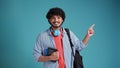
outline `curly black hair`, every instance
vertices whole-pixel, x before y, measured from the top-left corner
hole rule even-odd
[[[56,8],[51,8],[46,15],[46,18],[49,19],[54,15],[60,15],[58,16],[62,17],[63,21],[65,20],[65,13],[61,8],[55,7]]]

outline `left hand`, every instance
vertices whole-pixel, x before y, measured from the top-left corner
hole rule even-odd
[[[93,36],[94,32],[93,26],[94,28],[95,24],[94,24],[91,26],[90,27],[87,32],[87,36],[89,37]]]

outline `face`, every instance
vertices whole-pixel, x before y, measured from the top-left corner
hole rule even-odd
[[[61,25],[63,21],[62,17],[58,16],[59,15],[55,15],[53,16],[49,19],[50,25],[51,23],[52,28],[59,28]]]

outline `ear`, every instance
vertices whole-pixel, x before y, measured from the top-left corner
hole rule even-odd
[[[49,24],[50,23],[50,19],[48,19]]]

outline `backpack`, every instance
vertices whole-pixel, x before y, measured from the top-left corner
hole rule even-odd
[[[72,51],[72,55],[73,53],[74,59],[73,68],[84,68],[83,64],[82,57],[77,49],[76,51],[75,49],[75,56],[74,54],[72,46],[73,47],[74,46],[71,40],[70,33],[70,32],[68,28],[65,28],[65,30],[67,33],[67,35],[69,39],[70,44]]]

